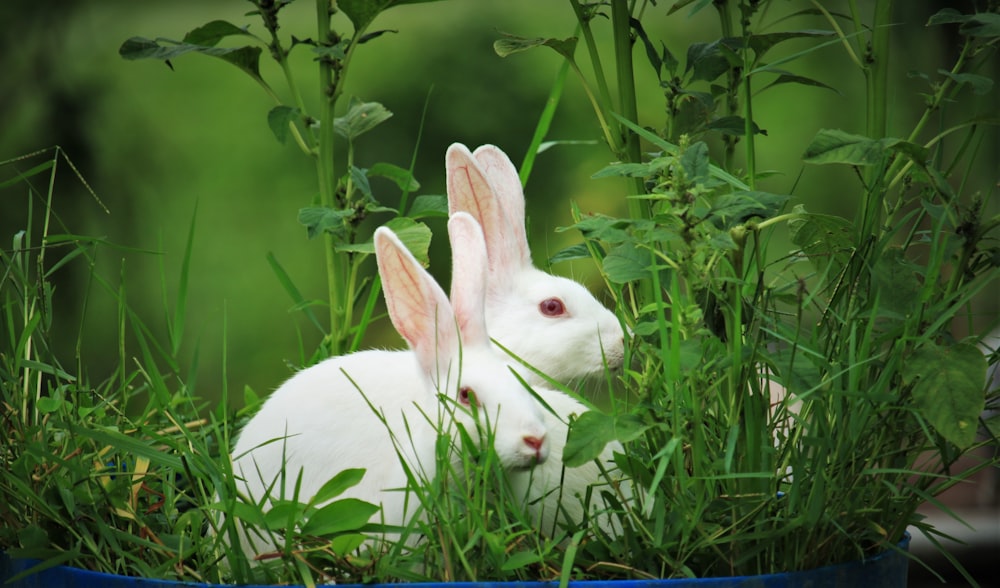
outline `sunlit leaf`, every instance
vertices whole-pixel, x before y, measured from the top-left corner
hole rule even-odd
[[[572,421],[563,452],[563,462],[568,467],[577,467],[596,459],[610,442],[615,441],[626,443],[639,437],[647,426],[635,415],[624,415],[612,416],[596,410],[592,410],[584,413]]]
[[[621,284],[639,280],[649,277],[652,262],[650,252],[645,249],[638,248],[631,242],[626,241],[611,249],[603,260],[603,269],[609,281]]]
[[[337,497],[347,490],[359,484],[363,478],[366,470],[362,468],[353,468],[341,471],[323,485],[310,500],[311,505],[325,502]]]
[[[382,105],[375,102],[362,102],[355,98],[351,98],[347,113],[341,117],[337,117],[334,121],[335,132],[341,137],[352,140],[369,131],[392,116],[391,112]]]
[[[375,513],[379,511],[379,506],[354,498],[345,498],[326,505],[313,512],[302,527],[302,533],[307,535],[322,536],[332,535],[337,533],[357,531],[367,523]]]

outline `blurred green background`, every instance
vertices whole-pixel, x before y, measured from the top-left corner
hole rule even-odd
[[[130,250],[100,249],[98,271],[114,284],[124,275],[129,303],[160,333],[174,304],[188,230],[196,222],[188,301],[185,358],[195,363],[188,381],[199,395],[216,398],[225,377],[233,394],[247,385],[262,394],[276,387],[317,344],[322,336],[298,314],[266,260],[273,253],[307,299],[323,299],[325,283],[321,239],[308,240],[296,212],[312,203],[317,190],[314,165],[292,145],[280,145],[265,123],[273,102],[246,74],[217,59],[192,54],[173,61],[173,71],[157,61],[125,61],[118,56],[119,45],[130,36],[178,38],[210,20],[223,19],[266,35],[247,1],[3,2],[0,66],[4,79],[0,97],[0,161],[60,144],[109,209],[106,214],[64,165],[59,171],[53,208],[72,233],[101,236]],[[526,36],[570,37],[576,25],[569,3],[555,0],[451,0],[392,8],[372,28],[394,30],[362,46],[348,75],[346,95],[383,103],[396,116],[358,141],[358,166],[384,161],[407,167],[415,150],[419,194],[444,194],[443,155],[450,142],[497,144],[520,164],[561,62],[554,52],[541,49],[500,59],[491,46],[501,31]],[[864,129],[863,78],[836,44],[787,65],[788,69],[832,85],[837,91],[788,85],[760,94],[754,106],[758,124],[769,132],[758,139],[758,168],[776,172],[760,185],[815,210],[850,214],[858,199],[858,184],[850,170],[801,164],[801,154],[818,128]],[[577,79],[569,78],[549,139],[594,141],[585,145],[560,146],[541,154],[527,188],[533,254],[538,265],[578,237],[553,229],[570,224],[570,200],[586,212],[624,213],[624,182],[589,178],[611,160]],[[891,132],[905,137],[923,106],[915,94],[928,88],[912,71],[931,73],[952,63],[957,41],[945,27],[925,28],[928,16],[953,2],[897,2],[891,77]],[[59,272],[56,331],[65,333],[66,353],[73,357],[78,332],[82,332],[81,363],[97,381],[108,376],[116,360],[116,308],[108,296],[90,296],[83,325],[79,316],[87,291],[97,292],[80,263]],[[668,2],[649,6],[644,22],[648,33],[682,60],[689,43],[719,38],[718,19],[711,6],[691,17],[687,8],[667,17]],[[664,123],[662,94],[640,47],[635,52],[641,123],[656,128]],[[27,191],[17,186],[0,191],[0,243],[8,248],[16,231],[26,227],[29,209]],[[970,176],[986,197],[996,189],[999,140],[992,129],[981,144],[980,165]],[[299,1],[284,9],[283,35],[315,36],[313,4]],[[311,106],[317,97],[315,66],[307,46],[293,52],[294,71]],[[432,269],[446,284],[448,260],[443,219],[433,219]],[[573,263],[553,268],[599,287],[589,263]],[[996,111],[996,92],[974,97],[966,92],[968,112]],[[774,2],[768,22],[810,6],[809,2]],[[400,345],[383,320],[365,345]],[[0,181],[42,161],[38,155],[0,168]],[[777,24],[779,28],[829,28],[818,16]],[[261,71],[277,90],[285,88],[265,51]],[[377,196],[392,206],[399,192],[388,182],[373,184]],[[803,51],[817,41],[788,43],[771,58]],[[346,34],[351,27],[341,15],[335,25]],[[823,2],[834,12],[847,3]],[[580,63],[590,71],[580,46]]]

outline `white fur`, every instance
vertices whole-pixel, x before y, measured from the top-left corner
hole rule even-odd
[[[447,187],[450,214],[470,213],[483,227],[489,261],[489,273],[486,300],[486,323],[491,337],[522,360],[557,381],[564,382],[602,372],[606,366],[614,369],[622,365],[624,354],[624,334],[617,317],[596,300],[581,284],[569,279],[550,275],[533,267],[525,230],[525,200],[517,170],[503,151],[493,145],[484,145],[471,152],[463,144],[451,144],[446,155]],[[574,468],[565,468],[562,459],[569,415],[586,413],[588,407],[565,394],[536,385],[543,381],[530,370],[518,370],[535,391],[552,409],[554,414],[546,412],[545,419],[552,449],[550,459],[532,470],[511,473],[511,484],[545,532],[569,520],[576,525],[585,518],[584,502],[588,486],[595,485],[588,509],[603,530],[614,534],[619,527],[601,512],[605,507],[598,494],[605,488],[599,466],[593,462]],[[615,480],[614,452],[622,452],[621,444],[611,443],[597,459]],[[540,302],[550,298],[561,299],[566,311],[562,316],[550,317],[540,312]],[[621,496],[631,496],[630,482],[620,481]],[[466,244],[452,238],[452,250],[464,248]]]
[[[605,366],[616,368],[622,365],[624,354],[624,334],[619,320],[576,281],[546,274],[533,266],[525,231],[525,200],[516,168],[499,148],[491,145],[480,146],[472,154],[463,144],[450,145],[446,155],[447,187],[450,213],[465,212],[471,214],[483,228],[489,261],[489,272],[486,307],[486,322],[491,337],[518,357],[555,380],[564,382],[602,372]],[[539,309],[539,303],[550,298],[558,298],[565,306],[566,314],[556,317],[544,316]],[[533,384],[543,381],[528,370],[521,370],[522,376]],[[452,241],[453,248],[465,245]]]
[[[456,405],[461,387],[473,389],[481,421],[488,419],[495,435],[494,446],[503,466],[517,471],[547,460],[549,449],[542,410],[508,368],[504,356],[494,351],[485,330],[483,308],[486,253],[478,224],[468,215],[454,215],[449,221],[449,234],[468,245],[453,254],[453,273],[464,278],[453,284],[451,301],[390,230],[381,227],[375,234],[376,255],[390,318],[410,347],[411,351],[364,351],[327,360],[299,372],[277,389],[242,431],[233,451],[234,471],[238,478],[238,488],[258,502],[274,484],[269,497],[290,499],[301,471],[300,502],[309,501],[326,481],[347,468],[366,468],[362,482],[343,495],[382,504],[382,521],[396,526],[406,523],[415,506],[412,496],[407,510],[406,476],[396,452],[398,448],[409,466],[431,478],[435,472],[435,427],[448,426],[451,412],[473,435],[476,429],[470,412]],[[244,540],[248,555],[274,548],[267,541]],[[373,412],[373,406],[385,417],[384,425]],[[439,393],[454,401],[441,403]]]

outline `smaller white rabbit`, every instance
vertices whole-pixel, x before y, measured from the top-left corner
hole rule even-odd
[[[447,189],[450,213],[467,212],[479,222],[484,233],[489,261],[489,273],[486,306],[486,323],[491,337],[518,357],[555,380],[563,383],[602,372],[605,366],[616,368],[622,365],[624,354],[624,332],[616,316],[595,299],[584,286],[570,279],[550,275],[533,266],[525,231],[525,201],[517,170],[503,151],[492,145],[479,146],[472,154],[463,144],[455,143],[446,152]],[[522,376],[532,384],[543,381],[528,370],[521,370]],[[452,247],[464,245],[453,241]]]
[[[576,467],[564,467],[563,456],[568,432],[567,419],[572,415],[578,416],[589,410],[586,406],[568,395],[549,389],[539,389],[535,391],[548,404],[552,412],[546,411],[545,421],[551,446],[549,459],[532,469],[510,473],[511,486],[516,497],[525,501],[526,506],[543,532],[550,534],[568,523],[572,526],[580,525],[586,516],[608,535],[615,536],[621,533],[621,524],[610,513],[600,493],[610,491],[626,503],[632,498],[632,485],[630,480],[624,478],[614,462],[614,454],[624,452],[622,445],[616,441],[608,444],[597,459],[601,466],[592,461]],[[591,499],[586,503],[589,487]],[[603,466],[606,476],[600,470]]]
[[[486,332],[483,311],[486,253],[480,227],[469,215],[459,214],[448,220],[450,238],[466,245],[453,251],[453,284],[450,304],[444,292],[389,229],[379,227],[374,236],[376,256],[390,319],[412,351],[364,351],[332,358],[297,373],[276,390],[244,428],[232,453],[238,488],[258,502],[270,489],[270,497],[291,499],[300,473],[299,502],[306,502],[334,475],[348,468],[366,468],[362,482],[342,495],[382,504],[382,521],[398,526],[407,522],[407,480],[397,447],[410,467],[431,478],[435,472],[436,419],[453,417],[473,433],[477,429],[469,406],[475,402],[481,423],[487,419],[494,434],[493,443],[502,465],[509,470],[524,470],[547,460],[549,444],[541,408],[509,369],[503,355],[494,350]],[[268,541],[247,538],[242,546],[249,556],[260,550],[274,549]],[[377,407],[385,424],[373,413]]]

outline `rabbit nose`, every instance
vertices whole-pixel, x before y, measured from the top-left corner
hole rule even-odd
[[[540,462],[542,459],[542,449],[544,445],[544,435],[540,437],[532,436],[523,436],[523,442],[535,451],[535,456]]]

